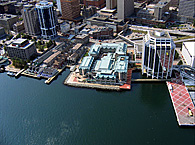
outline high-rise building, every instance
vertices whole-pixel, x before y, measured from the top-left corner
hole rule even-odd
[[[182,21],[187,21],[189,19],[195,19],[195,1],[193,0],[180,0],[179,5],[179,16],[180,16]]]
[[[53,3],[52,2],[44,1],[40,1],[40,2],[36,4],[36,6],[38,13],[39,20],[41,32],[41,36],[46,39],[50,39],[56,36],[57,32],[56,34],[56,26],[55,15],[53,7]]]
[[[134,12],[134,0],[118,0],[117,3],[117,9],[118,19],[124,19],[129,16],[133,14]]]
[[[24,6],[21,12],[22,12],[22,16],[24,21],[24,25],[26,33],[33,36],[36,35],[40,35],[40,28],[38,18],[37,12],[35,6],[31,5],[24,5]]]
[[[79,17],[80,15],[80,8],[79,1],[77,0],[61,0],[62,17],[62,19],[73,20]]]
[[[116,8],[117,4],[117,0],[106,0],[106,9],[112,9]]]
[[[171,77],[172,73],[172,69],[175,52],[175,45],[168,32],[150,31],[147,32],[149,33],[145,36],[144,40],[144,44],[142,54],[142,74],[147,74],[147,77],[153,77],[151,78],[161,79]]]
[[[60,0],[56,0],[57,6],[57,8],[60,12],[62,15],[61,5],[61,1]]]

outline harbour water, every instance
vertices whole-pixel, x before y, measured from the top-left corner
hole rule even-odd
[[[68,70],[67,70],[49,85],[44,84],[44,80],[38,80],[26,77],[21,77],[17,79],[7,76],[5,72],[0,74],[0,145],[85,145],[194,145],[195,137],[194,128],[188,127],[179,127],[177,123],[174,111],[167,88],[165,83],[133,83],[131,91],[117,92],[103,91],[90,89],[69,87],[62,84],[69,72]]]

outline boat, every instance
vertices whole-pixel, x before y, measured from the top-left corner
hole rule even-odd
[[[12,72],[7,72],[7,75],[13,77],[16,75]]]

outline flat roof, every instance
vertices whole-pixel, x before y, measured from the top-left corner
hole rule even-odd
[[[80,64],[79,68],[86,69],[90,69],[91,66],[94,59],[95,58],[91,56],[87,56],[85,57],[84,57],[81,64]]]
[[[150,36],[156,38],[171,38],[168,32],[166,31],[148,31]]]
[[[115,64],[115,68],[114,68],[116,72],[127,72],[128,64],[128,58],[130,57],[126,56],[119,56],[117,59],[116,63]]]
[[[20,44],[27,40],[28,39],[19,38],[16,40],[12,42],[15,44]]]
[[[191,56],[195,56],[195,42],[183,42],[183,43],[186,47],[187,48],[189,53],[190,53]]]
[[[101,63],[100,64],[99,69],[104,70],[102,69],[107,70],[108,70],[110,66],[111,62],[111,60],[112,56],[107,56],[109,55],[105,56],[101,59]]]

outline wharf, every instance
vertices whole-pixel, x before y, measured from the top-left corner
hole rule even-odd
[[[58,71],[53,77],[49,78],[45,81],[46,84],[50,84],[62,71],[67,67],[65,65],[62,69],[58,69]]]
[[[75,78],[74,73],[75,72],[71,72],[66,79],[65,78],[64,84],[69,86],[76,87],[90,88],[95,89],[110,90],[118,91],[122,90],[120,88],[120,86],[110,85],[105,85],[92,83],[82,82],[78,82],[77,78]]]
[[[170,81],[170,79],[133,79],[130,81],[135,82],[163,82]]]
[[[188,92],[184,84],[181,80],[182,79],[175,78],[177,79],[172,79],[172,81],[171,82],[167,81],[167,83],[166,81],[170,95],[173,105],[176,115],[179,126],[195,126],[195,108]]]
[[[16,78],[19,77],[22,72],[26,70],[24,69],[20,70],[15,76]]]
[[[26,73],[25,72],[24,70],[21,74],[21,75],[34,78],[39,79],[41,78],[36,75],[34,75]]]
[[[127,74],[127,79],[126,84],[125,84],[122,86],[120,86],[120,89],[124,89],[129,90],[131,89],[131,81],[132,73],[132,69],[128,69]]]

